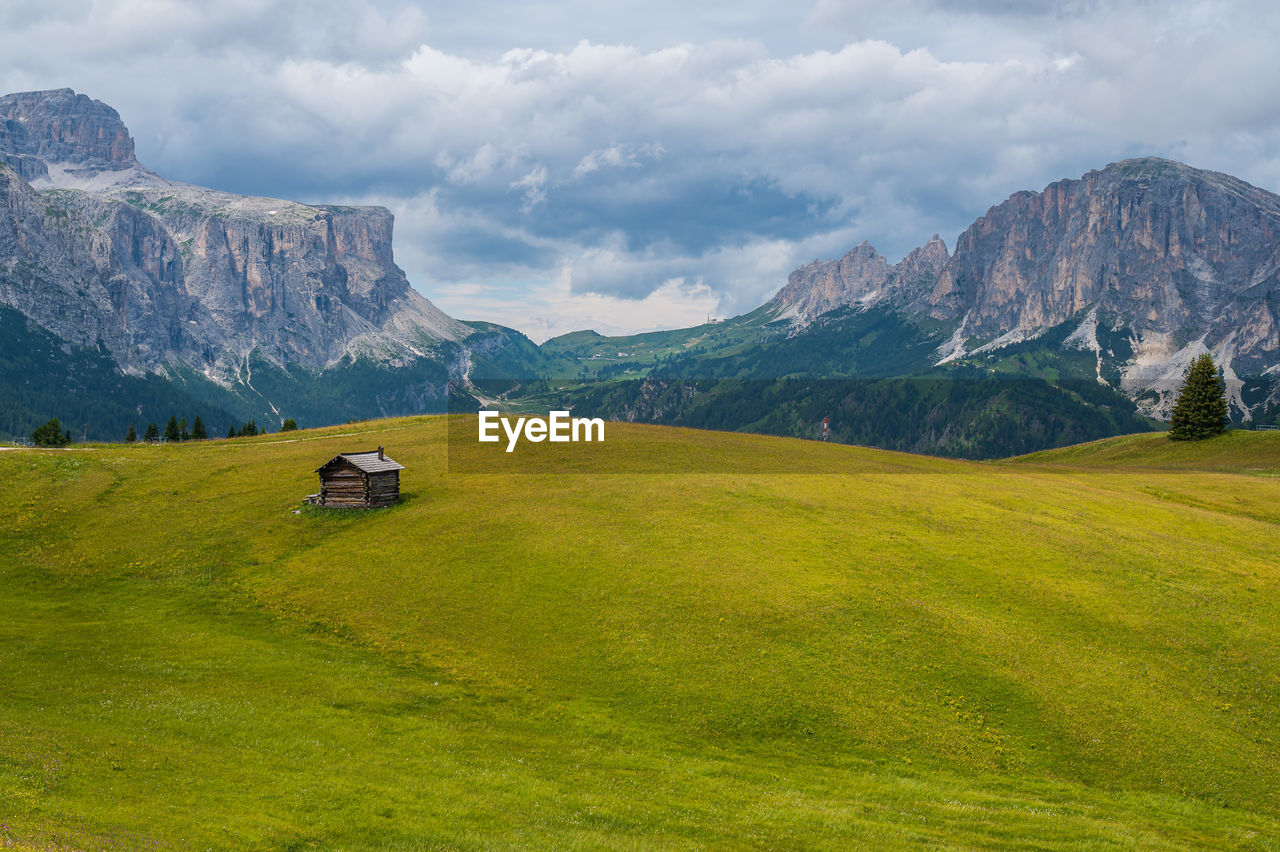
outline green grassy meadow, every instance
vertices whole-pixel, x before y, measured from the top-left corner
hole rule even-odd
[[[1129,436],[998,463],[970,463],[778,438],[609,423],[607,439],[538,472],[462,473],[448,464],[445,417],[418,417],[199,444],[0,451],[0,849],[836,848],[1280,849],[1280,433],[1235,433],[1189,446],[1155,435]],[[401,504],[372,514],[295,509],[317,487],[313,470],[337,452],[379,446],[405,466]]]

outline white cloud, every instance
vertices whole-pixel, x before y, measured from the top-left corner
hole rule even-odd
[[[524,202],[521,206],[521,211],[527,214],[537,205],[545,202],[547,197],[547,170],[545,166],[539,164],[521,178],[510,183],[510,188],[523,190]]]
[[[583,157],[573,169],[572,178],[579,179],[604,168],[632,167],[641,167],[643,159],[658,159],[662,153],[661,145],[651,143],[626,145],[615,144],[605,148],[592,151]]]
[[[567,274],[563,273],[533,286],[495,286],[457,293],[446,287],[437,301],[445,310],[465,318],[481,318],[519,329],[538,344],[551,337],[572,331],[590,329],[605,334],[628,334],[639,331],[681,328],[703,323],[708,316],[717,315],[718,299],[706,286],[676,278],[663,281],[642,299],[633,300],[595,293],[575,292],[570,285]]]
[[[893,259],[938,231],[952,243],[959,230],[1005,196],[1129,156],[1153,152],[1237,175],[1269,189],[1280,187],[1280,66],[1272,39],[1280,14],[1270,3],[1043,2],[1008,4],[1000,0],[915,0],[890,7],[861,0],[819,0],[807,10],[754,0],[708,4],[696,15],[668,0],[605,7],[575,0],[537,6],[498,1],[482,7],[369,1],[236,0],[215,4],[161,0],[116,4],[84,1],[0,8],[0,87],[8,91],[69,85],[117,107],[137,138],[140,159],[168,176],[243,191],[315,201],[361,200],[389,205],[398,215],[396,253],[417,286],[459,314],[525,317],[519,294],[567,295],[566,315],[633,330],[662,321],[648,312],[663,305],[682,317],[712,300],[716,314],[748,309],[781,285],[792,265],[842,253],[865,237]],[[493,297],[468,310],[460,284],[510,299],[522,308],[499,312]]]

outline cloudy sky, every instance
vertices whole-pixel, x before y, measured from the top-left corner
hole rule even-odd
[[[612,333],[676,327],[752,309],[773,293],[797,264],[840,255],[865,238],[893,262],[937,231],[950,245],[972,220],[1018,189],[1034,189],[1126,157],[1154,154],[1229,173],[1280,192],[1280,5],[1269,2],[1060,2],[1056,0],[829,0],[789,3],[764,0],[412,3],[393,0],[47,1],[0,5],[0,89],[7,92],[68,86],[117,107],[135,137],[139,160],[167,177],[244,193],[308,201],[383,204],[396,212],[396,258],[418,289],[454,316],[504,322],[538,339],[582,327]]]

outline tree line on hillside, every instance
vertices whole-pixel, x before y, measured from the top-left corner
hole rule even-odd
[[[577,414],[677,426],[806,438],[820,437],[824,418],[828,424],[827,436],[830,441],[910,452],[966,458],[988,458],[1008,456],[1130,432],[1149,431],[1151,426],[1133,413],[1131,402],[1094,382],[1063,382],[1061,387],[1036,378],[995,377],[975,372],[972,376],[958,373],[887,379],[672,379],[660,377],[594,384],[565,394],[561,401]]]
[[[961,367],[909,377],[751,379],[671,376],[656,372],[643,379],[596,382],[564,390],[552,382],[525,382],[524,392],[588,416],[726,431],[737,431],[807,438],[822,436],[825,419],[827,440],[896,450],[965,458],[996,458],[1152,429],[1152,425],[1136,413],[1132,401],[1093,379],[1060,379],[1055,383],[1029,376],[990,374],[986,369]],[[1225,386],[1210,356],[1205,355],[1191,366],[1174,410],[1168,437],[1175,440],[1198,439],[1220,433],[1229,425]]]
[[[206,440],[212,437],[200,416],[196,416],[189,426],[186,419],[171,415],[163,431],[156,422],[149,422],[140,437],[134,423],[130,423],[124,439],[124,443],[162,443]],[[69,445],[73,440],[70,430],[63,427],[56,416],[32,431],[30,438],[32,445],[44,447],[59,447]],[[259,427],[254,420],[247,420],[238,427],[233,424],[227,429],[226,438],[252,436],[269,433],[265,427]],[[282,422],[280,432],[286,432],[299,429],[295,418],[287,418]]]
[[[594,416],[712,429],[807,437],[814,435],[818,423],[829,420],[829,437],[841,442],[970,458],[985,458],[1015,454],[1150,428],[1124,407],[1114,392],[1089,382],[1062,382],[1059,387],[1037,379],[1013,380],[976,375],[968,378],[917,377],[909,379],[779,380],[686,380],[659,378],[597,384],[572,393],[574,408]],[[1170,440],[1198,440],[1222,433],[1230,423],[1225,384],[1211,356],[1204,353],[1190,365],[1171,414]],[[141,440],[131,422],[124,442],[174,443],[211,437],[198,414],[190,426],[173,414],[162,432],[155,422],[148,423]],[[72,443],[72,434],[54,417],[31,432],[32,444],[55,448]],[[251,420],[228,428],[226,438],[262,435],[268,431]],[[281,433],[298,429],[294,417],[282,421]]]

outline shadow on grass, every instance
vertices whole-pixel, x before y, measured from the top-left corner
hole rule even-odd
[[[401,511],[405,505],[413,502],[419,496],[412,492],[401,492],[397,501],[389,507],[371,509],[324,507],[305,502],[298,506],[291,508],[290,511],[303,517],[324,523],[337,524],[349,524],[373,517],[381,517]]]

